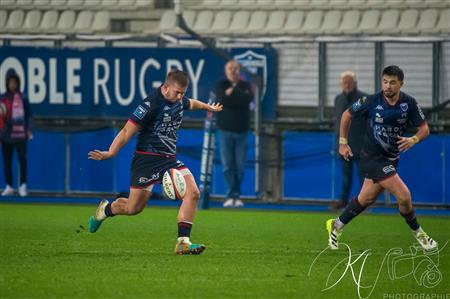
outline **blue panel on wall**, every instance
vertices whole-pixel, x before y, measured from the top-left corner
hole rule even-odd
[[[333,155],[334,145],[332,133],[310,133],[286,132],[284,136],[284,197],[291,198],[330,199],[339,197],[342,178],[340,163]],[[87,159],[88,150],[98,149],[107,150],[118,131],[111,129],[102,130],[77,133],[68,133],[71,153],[70,190],[75,191],[117,192],[129,189],[130,165],[135,147],[135,137],[124,147],[114,159],[103,161],[92,161]],[[450,204],[450,135],[431,135],[430,137],[402,155],[399,166],[399,174],[411,190],[414,203]],[[35,138],[28,143],[28,186],[30,190],[57,192],[65,191],[65,133],[34,131]],[[190,130],[184,129],[179,132],[178,152],[177,157],[189,167],[198,184],[203,136],[203,129]],[[242,194],[246,196],[254,196],[255,138],[253,134],[248,134],[249,145]],[[219,156],[219,148],[216,153],[211,194],[225,195],[225,188]],[[14,179],[16,189],[18,176],[17,165],[17,157],[14,157]],[[355,182],[351,194],[356,195],[360,188]],[[4,186],[4,173],[0,177],[0,189]],[[0,158],[0,168],[4,164]],[[154,191],[160,191],[159,187]]]
[[[286,197],[327,199],[334,197],[338,197],[341,190],[342,177],[341,170],[341,162],[336,159],[334,166],[330,152],[334,149],[332,133],[285,133],[284,150],[285,165],[284,172],[284,193]],[[449,161],[443,159],[449,155],[449,149],[444,156],[444,137],[447,143],[446,148],[450,147],[448,136],[436,135],[431,136],[411,150],[402,154],[399,166],[399,173],[412,192],[413,201],[417,203],[443,203],[449,197],[447,189],[450,183],[448,176]],[[357,195],[359,189],[357,175],[354,171],[354,181],[351,196]],[[334,177],[334,187],[332,183]]]
[[[49,132],[41,131],[33,132],[34,137],[28,144],[28,187],[30,190],[49,191],[55,191],[62,192],[65,188],[65,156],[65,142],[64,133]]]
[[[27,147],[28,172],[27,185],[29,190],[34,191],[51,191],[60,192],[64,191],[65,163],[65,157],[64,134],[51,132],[35,131],[33,134],[34,138],[28,142]],[[17,153],[15,150],[13,161],[13,186],[17,189],[19,177]],[[0,167],[1,172],[0,179],[0,185],[2,189],[6,181],[3,174],[3,159],[0,159]]]
[[[70,140],[71,144],[70,148],[71,156],[70,163],[71,167],[70,176],[70,191],[92,191],[109,192],[114,191],[114,160],[112,159],[102,161],[88,160],[87,157],[89,151],[97,149],[102,150],[107,150],[109,147],[114,137],[114,133],[113,129],[102,129],[104,130],[91,131],[79,133],[72,133]]]
[[[201,156],[203,141],[203,130],[191,130],[183,129],[178,132],[177,155],[177,159],[181,160],[189,169],[192,173],[198,185],[199,184],[200,170]]]
[[[287,132],[283,135],[284,139],[283,145],[284,149],[284,197],[329,199],[332,195],[332,180],[333,176],[332,169],[332,161],[334,158],[332,153],[333,143],[333,135],[329,133],[305,133]]]
[[[442,157],[443,143],[444,139],[438,135],[430,135],[427,139],[413,147],[412,149],[402,154],[399,163],[399,174],[411,191],[413,202],[418,203],[442,203],[444,198],[442,189],[443,165]]]

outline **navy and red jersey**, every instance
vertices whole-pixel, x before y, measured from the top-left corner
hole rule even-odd
[[[171,102],[165,99],[161,93],[161,86],[140,103],[128,120],[137,125],[140,129],[137,137],[136,152],[147,153],[168,156],[176,156],[177,132],[182,122],[183,114],[183,110],[189,109],[190,101],[187,97],[183,97],[181,101]]]
[[[425,117],[420,107],[414,98],[402,92],[401,91],[399,99],[395,105],[390,105],[384,98],[383,92],[361,98],[352,105],[349,110],[353,117],[364,117],[367,121],[367,132],[362,149],[369,154],[380,154],[392,159],[397,159],[400,154],[397,142],[404,134],[408,124],[418,127],[425,121]]]

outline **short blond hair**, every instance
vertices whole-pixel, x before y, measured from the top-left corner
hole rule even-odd
[[[167,75],[166,79],[166,83],[176,83],[183,87],[184,87],[188,86],[189,82],[189,78],[187,74],[184,71],[176,69],[172,69]]]
[[[357,82],[357,78],[355,73],[354,72],[350,70],[347,70],[341,73],[340,78],[341,80],[346,77],[351,77],[352,79],[355,83]]]

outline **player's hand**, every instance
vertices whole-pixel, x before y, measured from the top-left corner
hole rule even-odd
[[[7,114],[7,110],[6,106],[2,103],[0,103],[0,117],[2,117],[6,115]]]
[[[339,153],[346,161],[350,161],[350,158],[353,157],[353,154],[351,149],[349,145],[345,144],[340,144],[339,147]]]
[[[90,151],[88,154],[88,159],[97,160],[105,160],[113,157],[113,156],[109,151],[105,151],[95,150],[94,151]]]
[[[226,89],[225,92],[226,95],[229,96],[231,95],[233,91],[233,87],[230,87]]]
[[[218,112],[222,111],[223,107],[224,106],[220,103],[219,103],[215,102],[217,103],[207,104],[206,110],[210,112]]]
[[[399,151],[402,152],[404,152],[408,150],[414,146],[418,141],[413,137],[399,137],[399,139],[397,142]]]

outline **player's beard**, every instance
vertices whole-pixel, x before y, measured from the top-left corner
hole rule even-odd
[[[385,97],[389,99],[394,99],[396,95],[396,93],[392,91],[385,91],[383,92]]]

